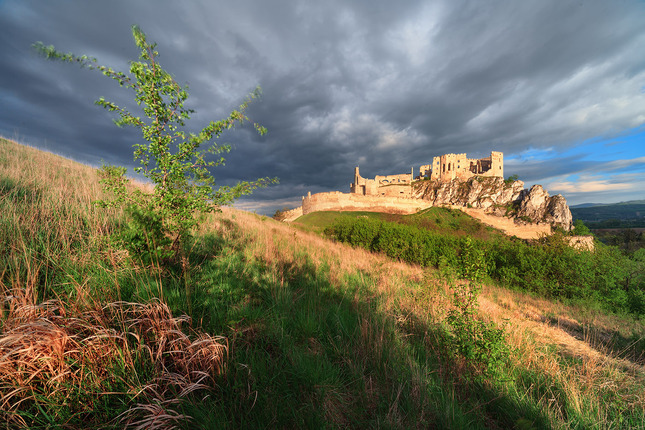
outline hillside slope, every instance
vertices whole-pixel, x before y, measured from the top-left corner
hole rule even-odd
[[[494,361],[464,355],[448,316],[456,309],[453,294],[469,283],[444,270],[425,269],[337,243],[261,216],[230,209],[206,219],[191,246],[189,272],[142,267],[113,245],[108,236],[123,222],[122,213],[100,211],[90,203],[101,194],[93,169],[0,139],[0,289],[4,297],[0,315],[0,371],[26,362],[38,346],[57,345],[50,358],[40,355],[40,377],[16,379],[6,370],[0,380],[0,416],[20,427],[121,427],[143,425],[219,428],[636,428],[645,421],[645,376],[642,351],[644,323],[629,317],[604,314],[596,310],[568,306],[483,284],[469,324],[477,328],[477,320],[503,329],[503,342],[490,338],[489,350],[505,352]],[[103,334],[125,329],[112,344],[102,344],[94,374],[76,365],[74,351],[88,351],[100,337],[89,331],[89,321],[104,322]],[[59,325],[48,333],[47,343],[18,348],[14,346],[18,327],[31,327],[30,343],[35,329],[44,330],[52,321]],[[154,354],[124,354],[141,343],[150,347],[162,361],[148,361]],[[111,369],[112,380],[100,379],[100,369]],[[147,327],[166,328],[146,338]],[[218,372],[204,374],[201,361]],[[161,349],[161,340],[173,342],[174,348]],[[134,318],[132,309],[148,310]],[[76,405],[90,405],[89,409],[77,410]]]

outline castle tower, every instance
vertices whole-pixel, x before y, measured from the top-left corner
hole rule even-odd
[[[491,153],[491,167],[492,175],[490,176],[504,177],[503,162],[503,152],[493,151]]]

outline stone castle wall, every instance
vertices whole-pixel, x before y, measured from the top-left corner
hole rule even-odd
[[[409,174],[383,175],[378,175],[373,179],[363,178],[360,174],[359,167],[355,167],[354,182],[350,184],[350,193],[366,196],[404,197],[408,198],[411,197],[411,184],[413,180],[413,168]]]
[[[302,206],[296,208],[282,213],[282,221],[289,222],[291,222],[303,215],[303,210]]]
[[[411,214],[432,206],[432,202],[427,202],[419,199],[381,196],[367,196],[356,194],[349,194],[336,191],[334,192],[319,193],[304,197],[302,201],[302,214],[305,215],[312,212],[321,211],[337,210],[350,211],[368,211],[403,214]]]
[[[466,180],[474,176],[503,177],[503,152],[492,151],[490,156],[482,159],[468,159],[465,153],[457,154],[445,154],[441,156],[434,157],[432,166],[426,165],[421,167],[421,171],[426,172],[431,171],[431,179],[444,182],[448,182],[455,179]]]

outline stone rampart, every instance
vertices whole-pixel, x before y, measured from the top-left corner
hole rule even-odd
[[[373,196],[365,196],[357,194],[351,194],[336,192],[317,193],[310,196],[303,197],[302,205],[301,209],[303,214],[319,211],[341,210],[344,211],[367,211],[402,214],[411,214],[432,206],[432,203],[418,199],[408,198]]]
[[[303,210],[302,206],[301,206],[294,209],[282,212],[282,215],[281,220],[286,222],[290,222],[293,221],[303,215]]]

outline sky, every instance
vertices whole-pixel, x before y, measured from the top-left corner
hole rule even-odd
[[[269,215],[282,207],[296,207],[307,192],[348,191],[355,167],[359,165],[362,177],[406,173],[445,153],[467,153],[470,158],[487,157],[492,150],[504,152],[506,177],[515,174],[528,186],[541,183],[551,194],[563,194],[570,205],[645,199],[645,2],[641,0],[571,0],[313,1],[271,1],[65,0],[0,0],[0,135],[95,166],[105,163],[134,167],[132,145],[142,141],[136,128],[115,128],[114,115],[94,103],[100,96],[132,109],[134,94],[96,72],[40,58],[30,46],[38,41],[78,55],[88,55],[117,70],[128,71],[130,62],[139,59],[130,28],[136,23],[158,47],[160,63],[181,84],[190,86],[187,106],[195,110],[187,130],[197,132],[210,121],[223,118],[259,85],[264,95],[250,106],[247,116],[269,129],[262,137],[245,125],[225,134],[219,142],[233,145],[225,166],[212,171],[220,186],[263,177],[278,177],[281,182],[237,202],[239,208]]]

